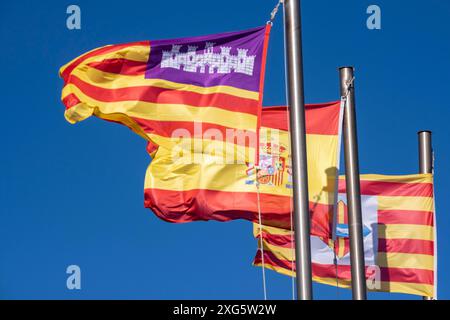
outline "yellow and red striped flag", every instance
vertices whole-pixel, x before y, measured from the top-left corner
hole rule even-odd
[[[145,205],[154,211],[162,219],[172,222],[183,222],[212,219],[222,221],[242,218],[252,221],[259,221],[258,202],[259,197],[261,218],[264,224],[290,229],[292,191],[290,153],[288,129],[288,115],[286,107],[264,107],[262,112],[260,138],[259,163],[258,167],[252,162],[237,164],[217,164],[206,161],[194,164],[173,159],[173,154],[167,149],[159,149],[148,168],[145,181]],[[313,234],[325,237],[330,236],[331,228],[330,217],[332,212],[336,187],[341,108],[340,101],[330,103],[306,105],[306,125],[310,204],[313,221],[311,228]]]
[[[395,292],[436,297],[436,247],[433,190],[433,178],[431,174],[422,174],[398,176],[370,175],[361,175],[361,192],[366,273],[368,281],[368,289],[374,291]],[[347,288],[351,286],[346,200],[344,179],[340,178],[339,185],[338,207],[333,238],[328,239],[311,235],[313,279],[317,282]],[[295,258],[292,234],[287,230],[263,226],[263,250],[258,250],[253,264],[261,267],[263,251],[265,267],[287,275],[295,276]],[[254,223],[254,236],[260,238],[259,226]]]

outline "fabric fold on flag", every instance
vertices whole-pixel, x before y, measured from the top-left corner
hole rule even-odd
[[[369,291],[395,292],[436,297],[435,283],[436,261],[435,216],[433,194],[433,178],[431,174],[422,174],[398,176],[372,175],[361,175],[361,190],[363,221],[363,232],[367,285]],[[351,288],[350,255],[349,251],[347,205],[344,177],[340,177],[339,185],[338,203],[332,238],[323,238],[312,235],[311,240],[313,280],[320,283],[347,288]],[[262,235],[263,239],[263,250],[258,250],[253,264],[261,267],[263,251],[265,267],[286,275],[295,276],[295,256],[293,238],[290,231],[272,227],[264,226]],[[254,237],[260,238],[259,226],[254,223]]]

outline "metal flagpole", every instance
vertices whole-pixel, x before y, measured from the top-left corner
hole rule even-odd
[[[295,244],[297,299],[304,300],[312,300],[312,294],[311,249],[310,242],[310,223],[308,190],[307,167],[304,98],[303,72],[300,5],[300,0],[284,0],[284,20],[286,55],[287,97],[290,116],[291,151],[293,188],[293,201]]]
[[[340,79],[340,88],[341,96],[345,98],[345,103],[343,130],[346,179],[346,190],[348,206],[349,235],[350,245],[351,274],[352,286],[352,295],[354,300],[366,300],[367,296],[366,291],[365,266],[362,226],[362,215],[360,189],[360,181],[358,151],[357,139],[355,101],[354,88],[354,71],[352,67],[339,67]]]
[[[431,139],[432,131],[418,131],[419,163],[419,173],[433,173],[433,163],[432,146]],[[422,300],[433,300],[433,298],[424,296]]]
[[[431,140],[431,131],[420,131],[418,132],[419,148],[419,172],[422,173],[432,173],[433,168]]]

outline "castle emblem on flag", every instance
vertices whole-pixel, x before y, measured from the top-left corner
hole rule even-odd
[[[170,51],[164,49],[162,53],[161,68],[172,68],[193,73],[206,73],[207,68],[209,74],[217,73],[220,74],[228,74],[232,72],[241,73],[252,77],[256,55],[248,55],[248,49],[236,48],[237,54],[231,54],[232,47],[220,46],[220,53],[214,52],[214,43],[210,42],[206,42],[204,52],[202,53],[197,53],[198,46],[187,46],[187,52],[181,52],[182,45],[173,45]]]

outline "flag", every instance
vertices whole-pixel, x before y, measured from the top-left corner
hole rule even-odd
[[[163,219],[172,222],[185,222],[199,220],[211,220],[226,221],[239,218],[255,221],[259,220],[258,203],[259,197],[261,218],[264,224],[290,229],[292,190],[292,174],[288,128],[288,113],[286,107],[264,107],[262,112],[260,136],[259,164],[255,165],[253,161],[237,164],[223,164],[211,163],[206,160],[196,164],[174,161],[170,150],[162,149],[158,150],[148,168],[145,181],[145,205]],[[313,219],[312,230],[313,234],[328,237],[331,231],[330,215],[332,211],[337,183],[337,168],[341,111],[340,101],[327,103],[307,105],[305,110],[306,124],[310,206]]]
[[[149,142],[149,151],[154,152],[159,148],[172,149],[177,142],[179,132],[187,133],[183,138],[188,143],[205,136],[205,132],[212,130],[224,133],[228,130],[244,131],[250,138],[251,142],[236,149],[240,156],[255,160],[256,138],[258,130],[262,103],[265,63],[270,27],[266,26],[243,31],[196,37],[165,40],[146,41],[106,46],[91,51],[71,61],[60,69],[60,75],[63,79],[62,101],[66,107],[65,116],[70,123],[75,123],[94,115],[100,118],[126,125]],[[204,137],[202,144],[205,148],[213,142]],[[228,144],[237,145],[233,140]],[[194,125],[201,122],[201,126]]]
[[[260,209],[265,224],[286,228],[290,228],[291,170],[287,122],[287,111],[285,107],[264,108],[264,117],[261,108],[265,63],[270,25],[249,30],[191,38],[149,41],[107,46],[89,52],[61,67],[60,74],[64,81],[62,100],[66,107],[65,116],[69,122],[76,123],[93,115],[106,120],[124,124],[148,141],[148,150],[153,158],[146,172],[144,187],[144,205],[162,219],[172,222],[185,222],[199,220],[212,220],[225,221],[236,219],[258,220],[258,184],[260,198],[264,204]],[[306,110],[307,120],[310,197],[312,212],[317,216],[329,215],[336,178],[336,167],[339,133],[340,106],[338,102],[309,106]],[[328,235],[331,229],[329,224],[313,226],[319,235]],[[266,128],[260,128],[264,120]]]
[[[432,174],[422,174],[398,176],[374,175],[361,175],[361,191],[364,251],[367,283],[368,289],[373,291],[394,292],[436,297],[436,247],[433,184]],[[340,178],[339,185],[338,205],[333,236],[328,239],[311,235],[312,265],[313,280],[320,283],[347,288],[351,287],[348,220],[344,178]],[[292,234],[287,230],[263,226],[263,246],[265,267],[294,277],[295,266]],[[262,266],[262,251],[258,250],[253,264],[258,266]],[[254,223],[254,236],[259,238],[259,226]]]

